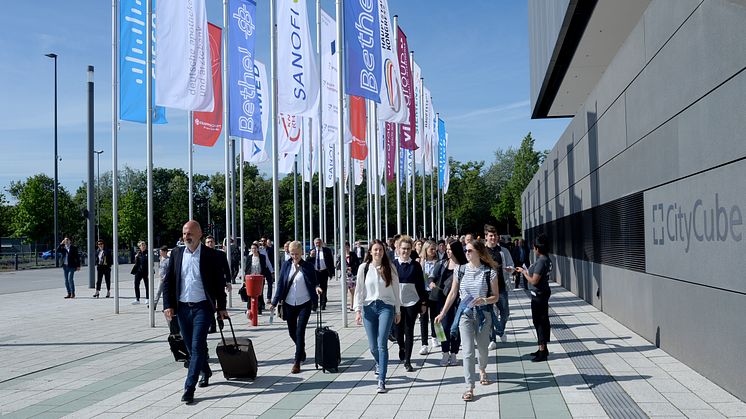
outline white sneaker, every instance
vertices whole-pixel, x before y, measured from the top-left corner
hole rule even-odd
[[[150,300],[146,299],[144,300],[144,304],[148,305],[149,301]]]
[[[448,353],[444,352],[443,354],[442,352],[442,358],[440,362],[440,366],[445,367],[449,365],[449,363],[450,357]]]
[[[457,365],[457,360],[456,355],[455,353],[451,353],[449,358],[449,365],[453,366]]]
[[[494,350],[498,347],[497,346],[495,341],[492,341],[489,343],[488,350]]]
[[[135,300],[130,304],[135,305],[139,305],[140,303],[140,301],[139,300]]]
[[[437,338],[431,338],[431,345],[430,345],[433,349],[437,348],[441,346],[441,344]]]
[[[429,350],[428,346],[424,345],[423,345],[420,350],[419,353],[421,355],[427,355],[429,351]]]
[[[504,334],[500,337],[500,339],[502,343],[506,343],[508,339],[506,333],[502,333]]]

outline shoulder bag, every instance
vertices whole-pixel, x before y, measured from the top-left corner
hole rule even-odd
[[[298,268],[292,276],[291,276],[284,294],[283,299],[279,301],[277,306],[276,308],[277,312],[277,316],[281,319],[285,320],[284,305],[284,301],[294,280],[295,277],[301,269],[301,267],[299,264]]]

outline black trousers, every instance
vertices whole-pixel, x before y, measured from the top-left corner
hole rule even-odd
[[[283,308],[288,328],[289,335],[295,344],[296,349],[294,359],[295,363],[305,361],[306,357],[305,346],[305,335],[308,322],[310,317],[312,306],[311,300],[306,303],[296,306],[284,303]]]
[[[397,342],[400,348],[404,348],[405,352],[404,362],[410,362],[413,347],[414,333],[414,329],[417,317],[421,310],[421,304],[418,303],[412,306],[400,308],[401,314],[401,318],[399,323],[396,328],[396,332]]]
[[[549,296],[532,297],[531,302],[531,309],[533,324],[536,331],[538,344],[541,345],[545,344],[550,341],[550,325],[548,307]]]
[[[437,314],[432,314],[435,313],[435,303],[431,301],[428,301],[427,309],[425,313],[419,313],[420,321],[420,326],[421,340],[422,346],[429,346],[428,337],[435,337],[434,323],[434,319]]]
[[[111,285],[111,268],[107,266],[97,266],[97,273],[96,292],[100,291],[102,282],[102,278],[105,278],[107,292],[109,292]]]
[[[143,281],[144,282],[146,298],[148,300],[149,296],[148,278],[140,274],[136,274],[134,278],[134,284],[135,296],[136,300],[140,301],[140,288],[139,290],[140,282]]]
[[[316,271],[318,280],[319,280],[319,285],[322,290],[322,295],[321,293],[319,304],[321,308],[325,308],[327,303],[327,293],[329,277],[328,272],[329,271],[323,270],[319,271]]]

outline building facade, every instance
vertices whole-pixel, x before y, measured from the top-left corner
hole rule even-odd
[[[746,339],[746,124],[746,0],[529,0],[532,113],[534,118],[573,117],[570,123],[522,195],[524,233],[529,240],[540,233],[548,234],[556,281],[744,401],[746,397],[746,363],[741,358]]]

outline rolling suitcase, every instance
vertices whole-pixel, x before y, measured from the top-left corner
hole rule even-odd
[[[338,372],[338,368],[341,360],[340,341],[337,332],[328,327],[322,327],[321,312],[323,311],[319,309],[317,312],[317,327],[315,331],[315,358],[316,370],[320,365],[323,371]]]
[[[230,317],[229,317],[228,321],[233,339],[233,342],[226,342],[223,332],[222,327],[219,328],[222,340],[222,344],[218,344],[216,351],[225,379],[238,378],[247,378],[252,380],[256,378],[258,366],[256,357],[252,342],[249,338],[236,338]]]

